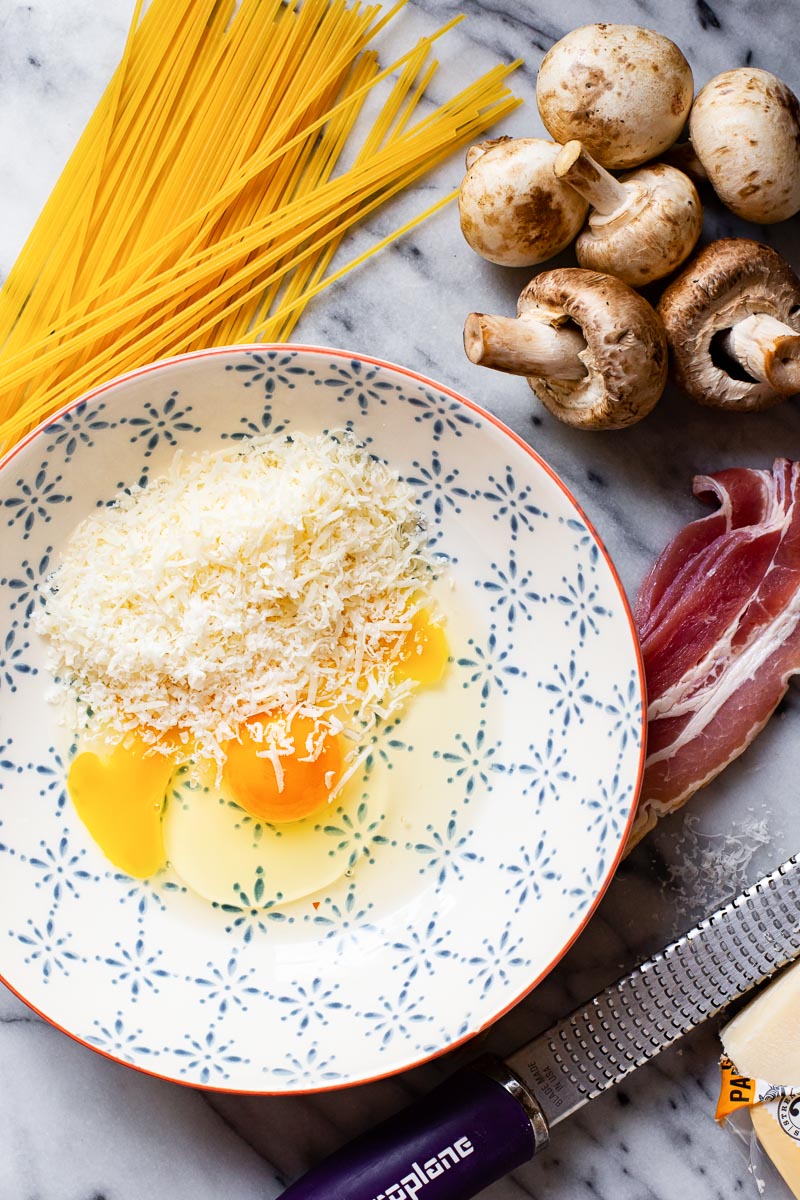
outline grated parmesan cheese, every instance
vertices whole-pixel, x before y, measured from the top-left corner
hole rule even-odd
[[[675,861],[670,864],[668,884],[672,890],[672,901],[680,915],[692,914],[720,905],[730,896],[741,892],[747,885],[750,875],[750,864],[760,849],[769,844],[774,834],[765,820],[750,815],[721,833],[703,832],[696,814],[687,814],[680,834],[671,851]]]
[[[336,731],[356,712],[360,727],[397,709],[413,685],[392,680],[393,658],[434,572],[413,490],[346,433],[341,435],[267,435],[219,452],[175,457],[164,477],[117,497],[110,507],[83,520],[68,541],[60,565],[47,582],[37,629],[49,639],[49,665],[61,688],[91,714],[92,724],[118,740],[134,728],[164,752],[175,753],[175,735],[190,755],[223,760],[222,744],[236,736],[241,723],[259,713],[279,711],[287,723],[299,712]],[[274,743],[264,752],[277,759]]]

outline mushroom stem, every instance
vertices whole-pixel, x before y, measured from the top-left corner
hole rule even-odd
[[[579,356],[588,345],[578,329],[555,325],[539,318],[523,316],[512,318],[472,312],[466,319],[464,329],[464,345],[466,353],[471,362],[509,373],[566,380],[578,380],[585,377],[586,370]]]
[[[477,160],[490,150],[498,146],[511,141],[512,139],[510,135],[505,135],[495,138],[486,140],[480,143],[473,144],[467,149],[465,159],[466,170],[469,171]]]
[[[800,335],[796,330],[771,316],[757,313],[738,322],[730,330],[725,339],[725,348],[755,379],[768,384],[777,392],[788,396],[800,392]]]
[[[553,167],[556,177],[566,182],[588,201],[595,211],[602,215],[610,215],[629,203],[630,199],[630,190],[620,183],[590,156],[579,141],[574,140],[566,143],[556,159]]]

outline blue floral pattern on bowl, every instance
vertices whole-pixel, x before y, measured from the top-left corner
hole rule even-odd
[[[565,488],[541,460],[488,414],[425,378],[357,354],[281,346],[207,351],[148,367],[76,402],[9,455],[0,468],[0,512],[5,523],[3,575],[0,579],[0,912],[0,976],[54,1022],[88,1045],[130,1065],[194,1085],[264,1092],[325,1089],[403,1069],[478,1032],[545,975],[591,912],[617,861],[637,793],[643,736],[641,672],[627,606],[601,545]],[[75,524],[131,484],[147,486],[180,450],[190,453],[264,433],[350,429],[414,487],[435,548],[469,617],[468,628],[452,633],[450,673],[469,703],[463,725],[443,729],[428,752],[397,718],[376,730],[363,769],[363,800],[353,810],[327,813],[320,832],[349,865],[343,878],[314,897],[265,905],[263,877],[242,878],[230,903],[209,904],[190,892],[169,867],[148,881],[128,879],[106,862],[76,817],[63,787],[72,731],[58,727],[42,644],[32,625],[42,583]],[[422,767],[436,783],[429,812],[416,823],[388,816],[369,790],[381,772],[406,787]],[[270,832],[252,821],[253,840]]]

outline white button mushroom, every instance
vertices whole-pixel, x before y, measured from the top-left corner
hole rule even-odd
[[[724,72],[712,79],[699,93],[692,108],[690,126],[692,144],[719,199],[739,217],[758,223],[771,223],[787,219],[800,210],[800,107],[794,93],[779,79],[769,72],[751,67],[743,67]]]
[[[668,275],[684,261],[694,249],[702,229],[703,214],[696,188],[690,179],[676,168],[659,163],[639,168],[616,179],[595,161],[577,140],[565,145],[555,162],[555,175],[575,188],[592,206],[587,225],[577,240],[575,249],[578,262],[584,267],[612,274],[634,287],[640,287]]]
[[[516,319],[471,312],[464,325],[464,343],[467,356],[474,363],[525,376],[532,390],[553,415],[570,426],[587,429],[620,429],[638,422],[652,410],[663,392],[667,375],[667,348],[663,326],[655,310],[639,294],[614,277],[578,268],[564,268],[542,272],[521,292]]]
[[[581,141],[594,158],[607,168],[631,168],[657,156],[678,139],[688,116],[693,96],[693,79],[690,65],[673,41],[654,31],[633,25],[593,24],[577,28],[555,43],[542,61],[537,80],[537,105],[546,130],[561,144],[574,139]]]
[[[800,391],[800,280],[775,250],[747,238],[721,239],[704,248],[698,256],[664,292],[658,307],[666,329],[674,375],[685,392],[698,403],[738,411],[752,411],[769,407],[789,395]]]
[[[556,255],[571,243],[585,221],[588,204],[575,190],[555,177],[552,167],[561,147],[543,139],[500,138],[471,148],[467,153],[468,170],[460,188],[459,207],[462,233],[472,249],[491,262],[508,266],[532,266]]]

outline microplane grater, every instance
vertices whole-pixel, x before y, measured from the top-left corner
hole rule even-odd
[[[550,1126],[616,1083],[686,1033],[771,976],[800,953],[800,857],[795,856],[733,900],[508,1059],[508,1066],[534,1094]]]
[[[424,1099],[343,1148],[285,1191],[284,1200],[430,1200],[466,1200],[534,1156],[549,1143],[549,1129],[800,955],[800,856],[794,856],[651,958],[512,1055],[506,1062],[486,1056],[451,1078]]]

